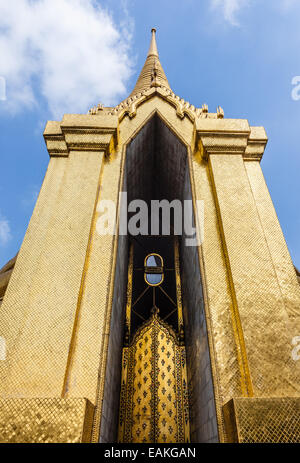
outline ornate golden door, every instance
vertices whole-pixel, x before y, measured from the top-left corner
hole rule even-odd
[[[136,331],[129,345],[123,348],[122,361],[122,377],[120,403],[119,428],[119,442],[145,443],[178,443],[189,442],[190,434],[185,347],[172,327],[160,318],[159,311],[154,302],[151,316]],[[130,319],[132,275],[132,248],[129,266],[127,313],[126,321],[128,326]],[[177,309],[180,320],[179,326],[183,329],[182,324],[182,313],[179,269],[176,273]],[[178,246],[175,250],[175,263]],[[179,264],[178,258],[176,268]]]

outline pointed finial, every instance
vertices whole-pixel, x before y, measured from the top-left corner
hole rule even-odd
[[[152,37],[148,54],[148,56],[150,55],[154,55],[158,57],[158,53],[156,41],[156,35],[155,37],[156,31],[156,29],[154,28],[152,28],[151,33],[152,33]]]
[[[157,29],[153,28],[151,31],[152,35],[151,40],[149,51],[144,65],[134,88],[129,97],[131,97],[135,95],[151,88],[152,87],[163,87],[167,88],[171,90],[167,79],[163,69],[160,62],[157,47],[155,34]]]

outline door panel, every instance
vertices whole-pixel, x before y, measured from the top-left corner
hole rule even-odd
[[[119,441],[137,443],[172,443],[189,442],[189,419],[185,353],[185,347],[179,345],[173,329],[160,319],[156,311],[137,331],[129,347],[123,348],[122,367],[122,375],[119,428]]]

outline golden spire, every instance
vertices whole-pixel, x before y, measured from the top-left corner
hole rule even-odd
[[[156,29],[154,28],[152,28],[151,33],[152,33],[152,37],[148,54],[148,56],[150,55],[154,55],[158,57],[158,53],[156,41]]]
[[[156,29],[151,29],[152,36],[149,51],[146,60],[139,77],[134,88],[134,89],[130,95],[130,97],[134,95],[152,87],[158,87],[162,86],[166,87],[170,89],[170,87],[167,79],[160,62],[157,48],[156,39]]]

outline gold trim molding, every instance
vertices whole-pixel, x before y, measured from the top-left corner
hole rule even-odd
[[[96,118],[89,115],[80,115],[66,114],[61,122],[53,121],[48,121],[44,133],[44,137],[50,157],[68,157],[70,151],[104,151],[107,156],[115,151],[119,141],[118,124],[118,117],[111,115],[109,116],[100,114]]]
[[[198,149],[202,158],[208,160],[209,155],[218,154],[235,154],[242,155],[245,160],[251,160],[260,161],[263,155],[268,139],[264,127],[251,127],[246,119],[219,119],[215,120],[211,119],[199,119],[196,121],[197,143]]]

